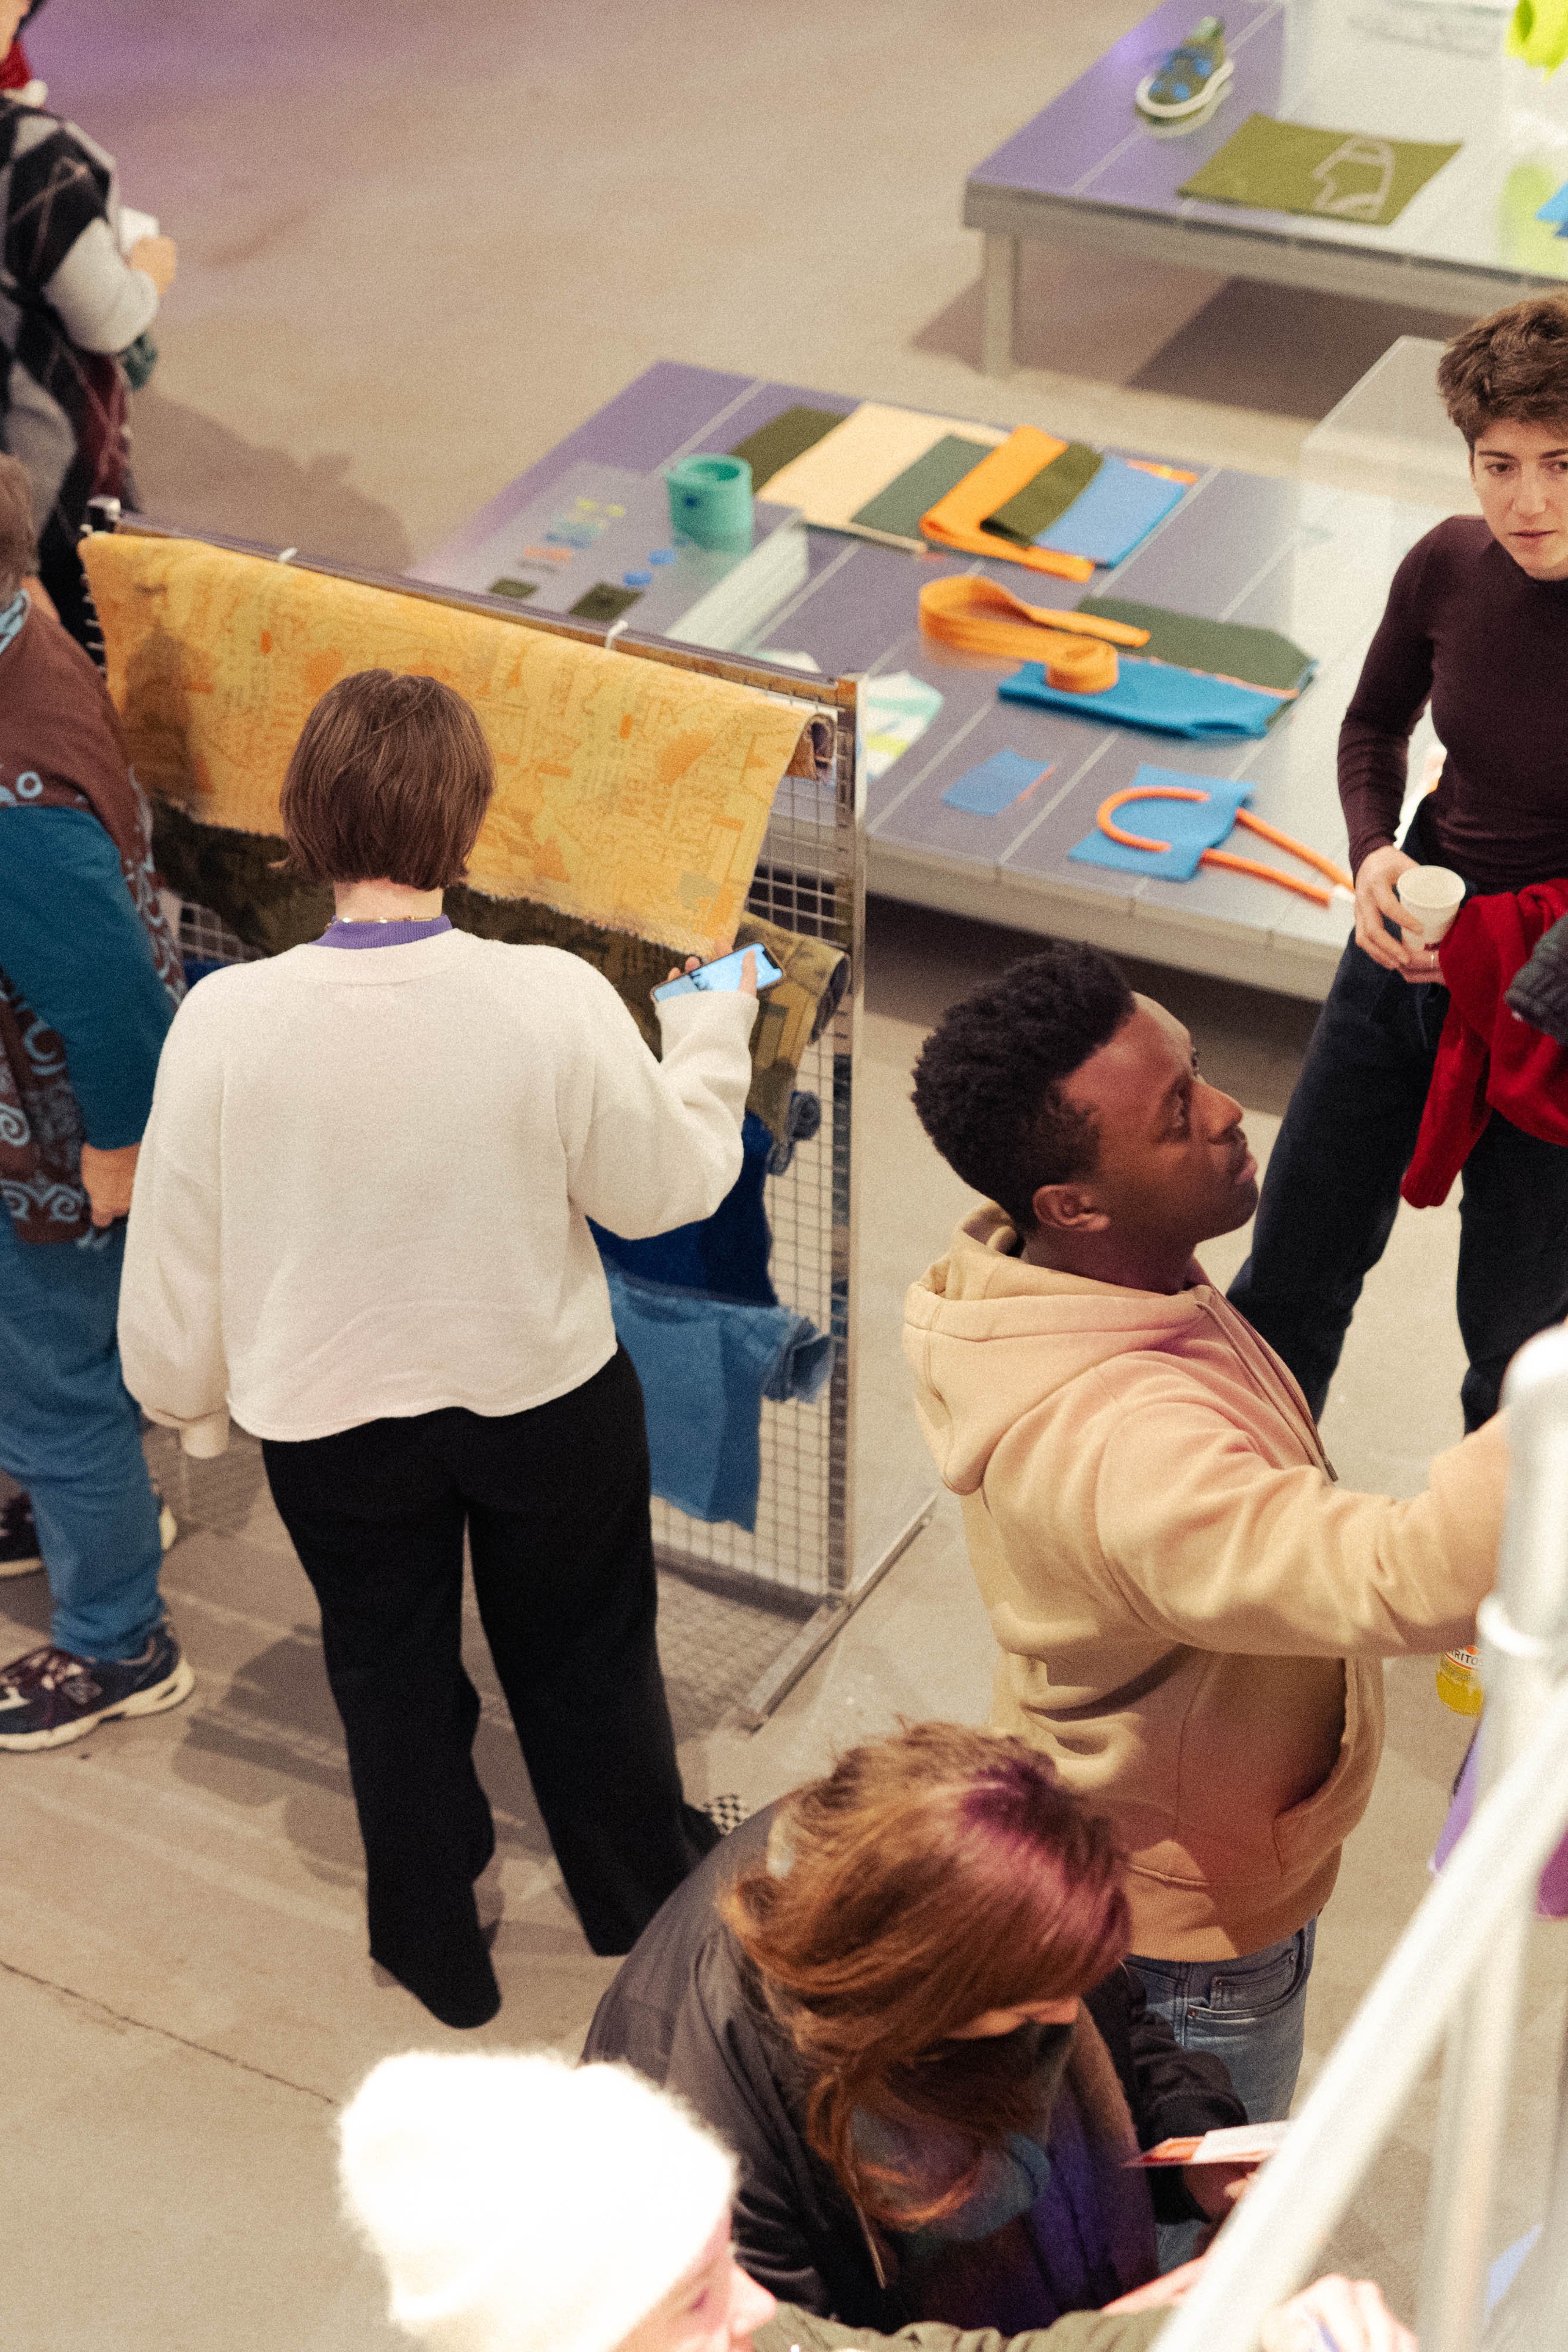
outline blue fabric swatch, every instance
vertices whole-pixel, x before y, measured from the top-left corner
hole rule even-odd
[[[1189,880],[1198,870],[1203,851],[1224,842],[1233,829],[1237,809],[1250,798],[1249,785],[1144,764],[1137,770],[1133,786],[1147,791],[1166,788],[1206,791],[1210,796],[1206,803],[1158,800],[1125,802],[1116,810],[1113,821],[1124,830],[1168,842],[1172,846],[1165,852],[1138,851],[1112,840],[1097,827],[1068,853],[1072,860],[1131,873],[1175,880]]]
[[[1117,686],[1098,694],[1077,693],[1050,687],[1041,663],[1025,664],[998,688],[1001,698],[1063,711],[1101,723],[1134,727],[1198,740],[1223,741],[1261,738],[1282,706],[1280,698],[1168,665],[1134,661],[1122,656]]]
[[[1120,563],[1181,499],[1189,485],[1170,481],[1137,469],[1113,457],[1107,457],[1094,478],[1057,520],[1033,541],[1036,547],[1076,554],[1107,566]]]
[[[1549,200],[1539,208],[1535,215],[1537,220],[1553,224],[1568,224],[1568,183],[1564,183]]]
[[[946,789],[941,796],[944,804],[985,817],[1000,814],[1051,771],[1051,765],[1004,749],[965,773]]]
[[[743,1123],[743,1168],[734,1187],[712,1216],[648,1238],[626,1240],[589,1221],[601,1257],[646,1280],[763,1307],[777,1306],[777,1295],[768,1272],[772,1241],[764,1204],[764,1182],[776,1143],[769,1127],[749,1111]]]
[[[834,1342],[809,1321],[786,1308],[747,1307],[642,1280],[606,1262],[604,1268],[618,1336],[631,1356],[643,1391],[653,1492],[691,1517],[707,1523],[727,1521],[754,1531],[760,1479],[760,1408],[762,1401],[811,1402],[832,1370]]]

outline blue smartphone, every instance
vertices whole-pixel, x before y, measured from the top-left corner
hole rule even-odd
[[[703,966],[696,971],[655,987],[652,992],[654,1001],[664,1001],[687,992],[737,992],[740,987],[744,960],[748,954],[756,958],[758,993],[779,982],[785,975],[759,944],[739,950]]]

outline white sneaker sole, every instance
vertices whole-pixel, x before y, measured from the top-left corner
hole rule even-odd
[[[1138,110],[1155,121],[1176,121],[1201,111],[1216,100],[1234,76],[1234,63],[1227,58],[1193,98],[1173,104],[1155,102],[1149,95],[1156,77],[1151,75],[1138,85],[1134,101]]]
[[[120,1701],[49,1729],[24,1734],[0,1733],[0,1749],[29,1751],[63,1746],[77,1741],[105,1722],[168,1711],[182,1703],[193,1690],[195,1677],[188,1662],[183,1656],[172,1673],[161,1683],[133,1694]]]

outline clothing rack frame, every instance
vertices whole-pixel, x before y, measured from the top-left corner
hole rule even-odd
[[[117,500],[94,500],[83,537],[100,530],[183,539],[417,598],[739,685],[795,705],[814,740],[815,774],[782,778],[747,903],[748,913],[835,944],[849,958],[850,980],[833,1016],[802,1059],[797,1086],[818,1094],[823,1114],[818,1136],[798,1145],[787,1174],[768,1179],[773,1279],[781,1302],[831,1332],[836,1347],[824,1400],[815,1405],[762,1403],[762,1475],[756,1533],[698,1521],[654,1498],[654,1549],[661,1568],[722,1596],[773,1610],[794,1632],[727,1717],[737,1728],[759,1728],[934,1515],[934,1492],[857,1575],[855,1448],[857,1347],[857,1147],[852,1109],[862,1006],[865,901],[864,770],[860,748],[858,677],[810,675],[744,654],[721,654],[631,629],[519,609],[515,602],[358,567],[144,516],[122,517]],[[182,949],[221,962],[254,956],[212,910],[186,905],[182,922]]]

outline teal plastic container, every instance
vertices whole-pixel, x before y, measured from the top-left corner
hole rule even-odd
[[[701,454],[681,458],[666,469],[672,528],[679,535],[706,549],[731,551],[748,549],[752,543],[753,512],[752,474],[748,461],[734,457]]]

